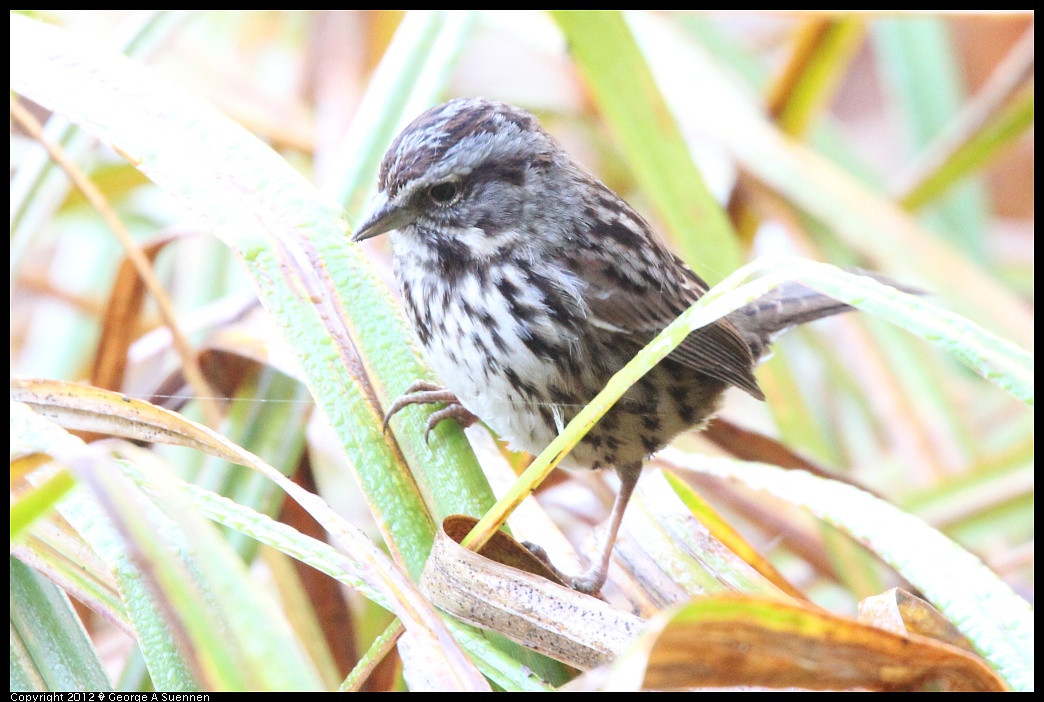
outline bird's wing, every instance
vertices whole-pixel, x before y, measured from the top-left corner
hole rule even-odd
[[[564,252],[569,264],[586,286],[582,295],[588,311],[588,322],[600,328],[609,336],[618,335],[620,340],[644,346],[708,290],[708,286],[678,258],[669,252],[646,229],[647,240],[652,246],[629,247],[583,247],[583,254],[577,251]],[[686,367],[737,386],[759,399],[765,399],[753,374],[755,360],[749,347],[732,322],[723,318],[690,334],[668,357]],[[605,233],[596,231],[596,223],[585,239],[589,242],[605,241]]]

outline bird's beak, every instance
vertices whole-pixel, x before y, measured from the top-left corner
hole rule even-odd
[[[351,238],[352,242],[358,242],[399,228],[411,222],[415,216],[409,208],[389,203],[387,197],[383,192],[379,192],[373,198],[368,205],[361,218],[362,223]]]

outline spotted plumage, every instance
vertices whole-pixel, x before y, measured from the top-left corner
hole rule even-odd
[[[477,416],[516,448],[539,453],[627,361],[708,289],[704,282],[660,242],[644,219],[607,187],[576,164],[528,112],[506,104],[480,99],[457,99],[426,111],[397,136],[381,163],[378,195],[355,240],[391,231],[395,271],[407,315],[435,373],[468,414]],[[784,290],[690,335],[674,352],[628,390],[570,454],[564,466],[617,469],[622,485],[603,550],[592,571],[571,581],[579,590],[596,591],[602,586],[616,529],[645,458],[685,429],[702,424],[717,409],[722,392],[731,384],[762,400],[752,369],[773,335],[793,321],[806,321],[847,308],[803,288]],[[426,400],[408,397],[391,409]]]

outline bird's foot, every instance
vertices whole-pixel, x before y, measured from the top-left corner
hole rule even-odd
[[[443,409],[437,410],[429,416],[424,436],[427,444],[431,430],[442,421],[448,419],[455,419],[463,429],[476,422],[478,418],[464,407],[453,393],[445,388],[424,380],[417,380],[407,388],[406,392],[395,400],[384,416],[383,429],[386,433],[390,419],[406,406],[442,403],[446,405]]]
[[[600,568],[598,564],[582,574],[573,576],[563,572],[554,565],[543,547],[530,541],[526,541],[521,544],[547,567],[568,587],[579,592],[590,595],[596,595],[604,585],[607,575],[607,568]]]

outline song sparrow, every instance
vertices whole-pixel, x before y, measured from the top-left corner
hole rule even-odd
[[[708,289],[705,283],[663,245],[640,215],[601,182],[578,166],[529,112],[507,104],[474,98],[453,100],[424,112],[397,136],[382,160],[378,194],[352,240],[359,241],[391,231],[395,273],[406,311],[429,362],[445,387],[417,383],[388,410],[389,417],[407,404],[446,402],[448,407],[430,416],[428,429],[449,416],[468,422],[477,416],[515,448],[540,452],[628,360]],[[576,589],[593,594],[602,587],[619,524],[645,459],[683,430],[704,423],[717,409],[721,395],[731,385],[764,400],[752,371],[773,335],[785,328],[850,308],[794,283],[690,335],[674,352],[634,385],[590,431],[562,464],[567,467],[614,468],[622,484],[596,559],[588,573],[566,580]]]

